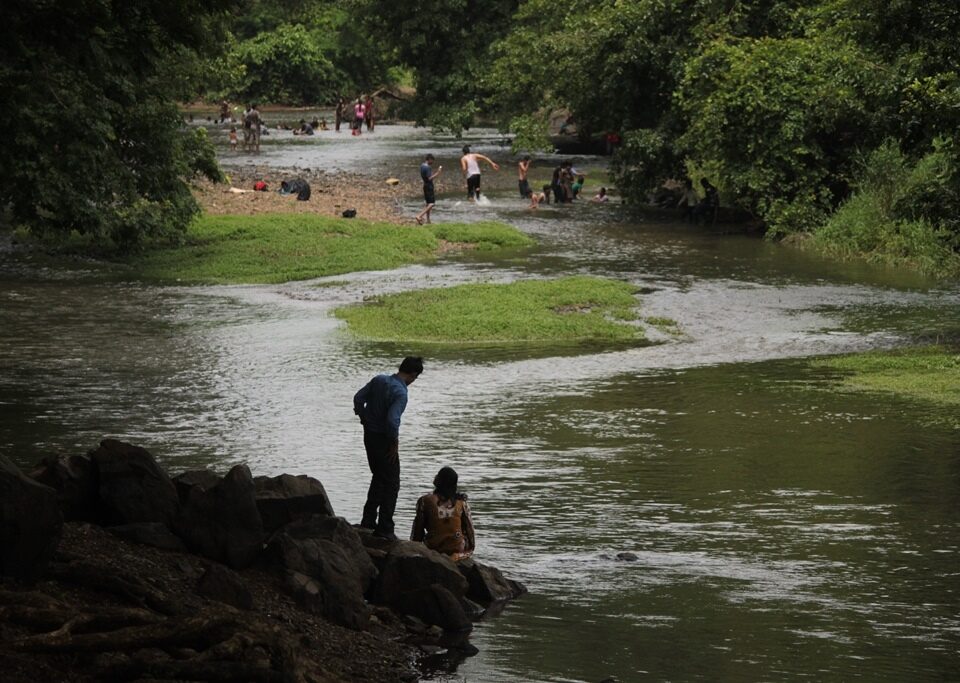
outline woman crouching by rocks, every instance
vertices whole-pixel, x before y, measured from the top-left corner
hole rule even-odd
[[[412,541],[423,542],[428,548],[447,555],[454,561],[469,557],[475,549],[475,541],[474,530],[466,494],[457,492],[458,473],[450,467],[442,467],[434,479],[434,491],[418,499],[415,519],[411,536]]]

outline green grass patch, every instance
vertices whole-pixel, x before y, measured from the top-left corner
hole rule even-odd
[[[337,309],[334,315],[346,321],[354,335],[377,341],[452,343],[500,343],[529,342],[559,344],[582,342],[610,342],[643,341],[642,331],[630,322],[637,319],[636,287],[627,283],[594,277],[577,276],[548,280],[532,280],[503,284],[471,284],[407,292],[376,297],[364,303]]]
[[[871,352],[820,359],[812,362],[813,366],[842,372],[841,386],[848,389],[862,391],[881,391],[951,406],[960,405],[960,350],[942,346],[928,346],[893,351]]]
[[[677,322],[670,318],[653,316],[654,317],[645,317],[644,322],[662,332],[674,336],[680,336],[682,333]]]
[[[227,284],[238,283],[275,283],[368,270],[390,269],[414,262],[428,261],[436,257],[443,241],[459,243],[467,247],[488,249],[529,246],[533,240],[508,225],[490,222],[467,225],[441,224],[430,226],[408,226],[299,214],[264,214],[249,216],[201,216],[191,225],[184,244],[176,247],[158,248],[131,259],[130,263],[142,277],[153,280]]]

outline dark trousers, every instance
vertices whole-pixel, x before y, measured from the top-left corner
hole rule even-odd
[[[364,430],[364,444],[372,476],[362,517],[361,526],[374,529],[386,533],[392,533],[394,529],[393,517],[396,505],[400,483],[400,471],[399,456],[392,459],[387,454],[394,440],[388,435]]]

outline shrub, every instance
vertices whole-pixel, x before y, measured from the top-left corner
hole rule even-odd
[[[815,234],[814,243],[825,251],[845,257],[862,256],[874,262],[905,263],[923,272],[940,275],[960,274],[960,256],[956,252],[958,236],[955,231],[958,202],[957,174],[950,141],[938,140],[933,151],[912,164],[894,141],[887,140],[862,160],[855,192]]]

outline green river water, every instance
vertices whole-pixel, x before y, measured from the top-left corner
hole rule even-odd
[[[949,681],[960,680],[960,434],[950,409],[887,395],[839,392],[836,374],[810,366],[810,357],[960,335],[960,290],[910,275],[831,261],[754,238],[627,214],[620,205],[549,207],[532,216],[512,194],[512,171],[483,210],[464,205],[453,193],[440,197],[436,220],[502,218],[536,237],[539,246],[524,252],[451,258],[434,264],[273,287],[154,287],[82,270],[47,270],[0,258],[0,450],[25,467],[49,452],[83,452],[108,435],[146,446],[171,470],[248,462],[255,474],[306,473],[323,480],[338,514],[357,522],[369,477],[350,397],[373,373],[390,372],[408,352],[425,355],[426,372],[412,389],[401,435],[402,486],[397,517],[401,533],[412,520],[414,503],[442,464],[455,466],[474,509],[479,559],[524,582],[531,592],[478,624],[471,639],[481,653],[460,663],[441,658],[425,669],[425,680],[477,682],[560,681]],[[355,342],[329,311],[374,293],[475,281],[499,281],[585,272],[628,280],[640,288],[641,315],[676,320],[680,336],[649,329],[654,345],[635,348],[409,348]],[[426,149],[454,168],[459,142],[401,126],[382,126],[359,141],[329,133],[296,145],[274,137],[256,163],[281,167],[296,165],[387,173],[395,163],[415,164]],[[473,131],[475,149],[507,163],[510,157],[490,131]],[[412,215],[419,201],[412,187],[401,209]],[[579,159],[583,168],[600,167],[597,159]]]

